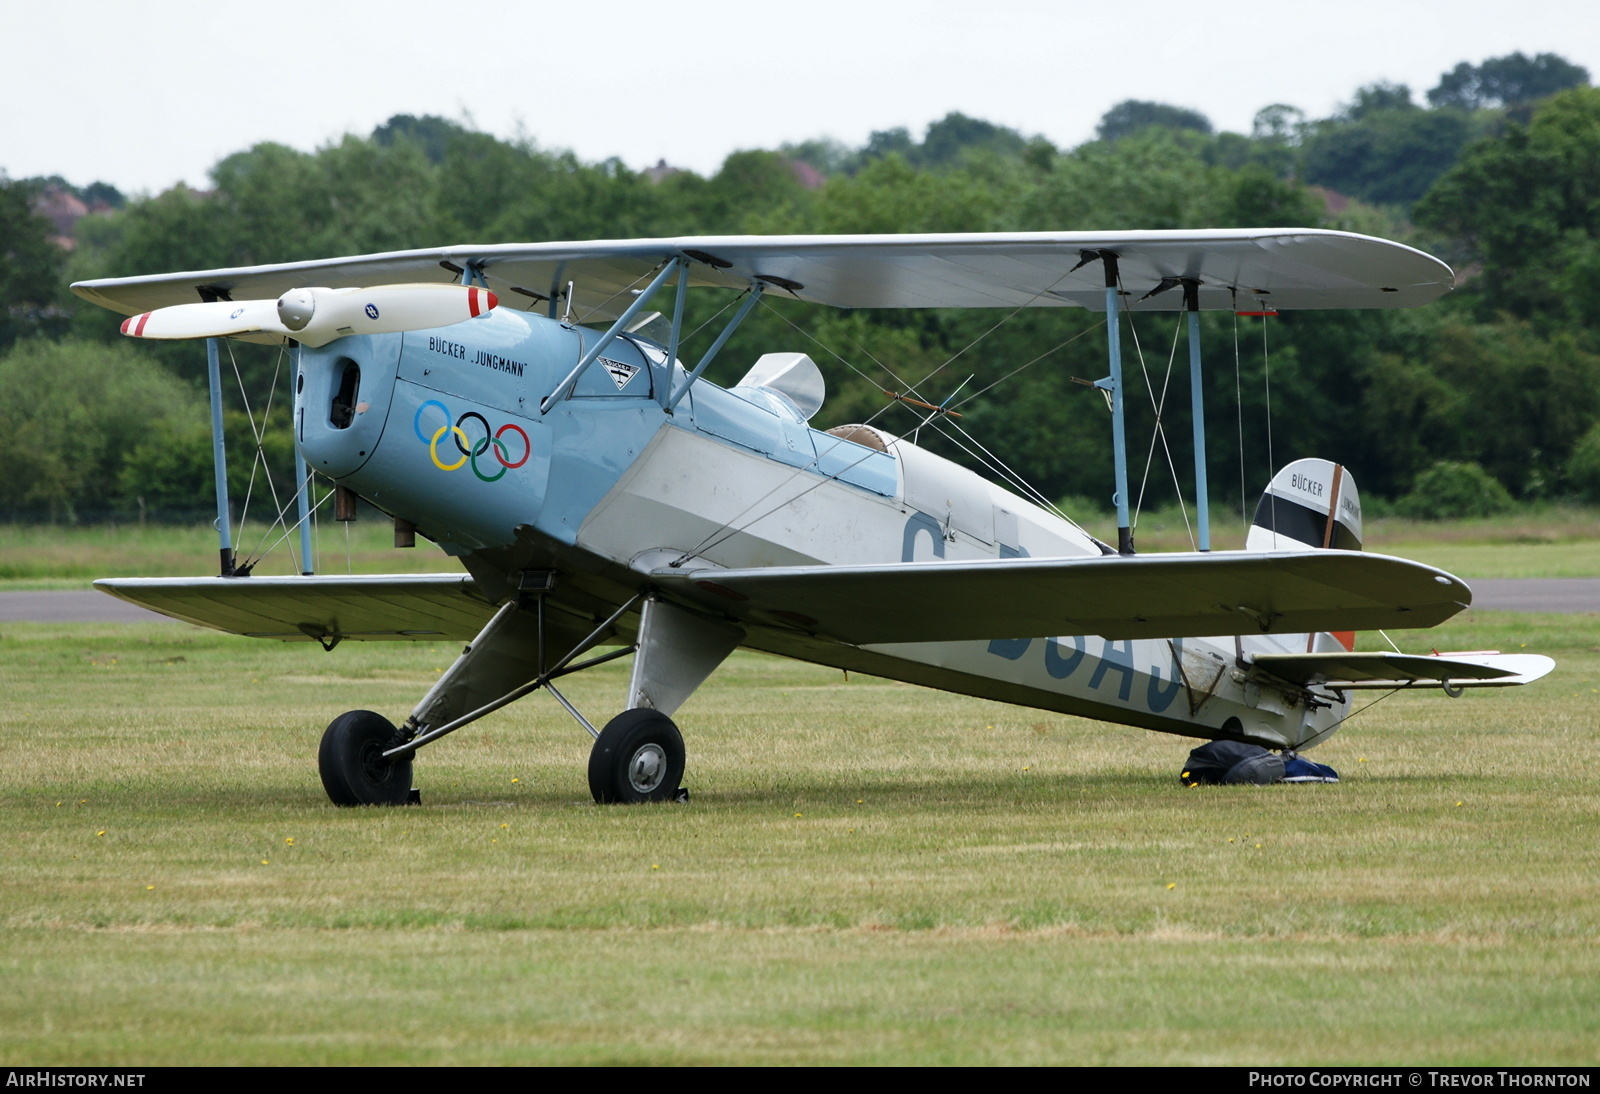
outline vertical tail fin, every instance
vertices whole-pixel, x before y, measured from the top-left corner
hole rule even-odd
[[[1302,459],[1285,466],[1272,479],[1258,504],[1246,542],[1246,549],[1256,551],[1300,550],[1306,547],[1360,550],[1362,546],[1362,525],[1359,495],[1352,477],[1340,466],[1323,459]]]
[[[1254,551],[1300,550],[1308,547],[1358,551],[1362,549],[1362,523],[1359,493],[1352,478],[1341,465],[1310,457],[1288,464],[1273,477],[1259,502],[1247,536],[1246,549]],[[1340,632],[1333,635],[1347,649],[1354,649],[1354,632]]]

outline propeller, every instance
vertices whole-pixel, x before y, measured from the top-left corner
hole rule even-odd
[[[288,291],[276,300],[217,301],[169,306],[129,317],[121,326],[122,333],[131,337],[167,340],[230,336],[262,332],[291,338],[309,347],[318,347],[348,335],[390,333],[446,326],[485,315],[499,304],[495,293],[476,287],[429,284],[400,284],[361,288],[299,288]]]

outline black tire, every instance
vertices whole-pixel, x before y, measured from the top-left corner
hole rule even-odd
[[[636,708],[622,712],[608,723],[594,742],[588,768],[589,784],[593,798],[598,804],[672,801],[679,789],[685,768],[685,749],[679,730],[670,718],[654,709]]]
[[[329,798],[337,806],[384,805],[405,805],[411,797],[412,759],[386,760],[381,754],[399,741],[396,729],[388,719],[372,711],[354,710],[341,715],[329,725],[321,740],[318,759],[320,775]]]

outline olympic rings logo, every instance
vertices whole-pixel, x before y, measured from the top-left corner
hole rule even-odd
[[[468,411],[456,418],[452,424],[449,410],[443,403],[430,399],[420,405],[414,417],[414,431],[421,442],[427,445],[432,462],[442,471],[455,471],[468,464],[479,481],[496,482],[509,470],[523,466],[531,456],[531,444],[527,434],[520,426],[509,422],[492,431],[486,419],[476,412]],[[437,408],[444,422],[429,434],[425,429],[424,414],[430,407]],[[448,463],[441,458],[440,443],[448,433],[451,437],[455,451],[460,458]],[[523,451],[516,460],[510,458],[512,449],[505,437],[513,432],[520,440]],[[491,454],[500,466],[493,474],[485,474],[480,465],[480,457],[485,465],[493,467],[485,457]],[[468,423],[476,423],[476,428],[469,432]]]

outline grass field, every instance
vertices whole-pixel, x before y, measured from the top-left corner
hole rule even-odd
[[[1381,518],[1366,522],[1366,549],[1422,561],[1468,578],[1600,576],[1600,509],[1550,505],[1492,519],[1440,523]],[[191,576],[216,572],[217,535],[209,526],[125,525],[8,525],[0,525],[0,590],[86,588],[94,578],[120,576]],[[313,552],[316,570],[323,573],[459,572],[461,566],[420,536],[414,549],[394,550],[390,525],[378,517],[365,517],[347,525],[325,520],[316,529]],[[1193,547],[1181,513],[1173,507],[1143,514],[1136,531],[1141,551],[1187,551]],[[279,543],[256,572],[282,574],[295,572],[280,531],[270,534],[252,524],[235,544],[242,556]],[[1216,509],[1212,514],[1213,544],[1218,550],[1242,548],[1244,532],[1239,513]],[[1097,513],[1084,521],[1086,529],[1110,542],[1116,542],[1115,517]]]
[[[1600,577],[1600,511],[1592,507],[1552,505],[1526,508],[1502,517],[1444,522],[1420,521],[1394,517],[1369,518],[1364,522],[1365,549],[1420,561],[1469,578]],[[1143,551],[1191,551],[1191,531],[1175,507],[1144,514],[1136,530],[1137,543]],[[1215,509],[1212,514],[1213,544],[1216,549],[1242,549],[1245,531],[1240,513]],[[1115,543],[1115,519],[1102,517],[1087,527],[1102,538]]]
[[[218,535],[209,525],[183,526],[153,524],[85,525],[0,524],[0,590],[87,588],[95,578],[133,576],[190,576],[214,574],[218,566]],[[420,536],[412,549],[394,549],[392,526],[381,520],[365,519],[345,524],[325,520],[316,528],[313,542],[314,564],[319,573],[406,573],[436,571],[460,572],[461,566]],[[298,553],[298,532],[287,542],[281,529],[271,532],[252,524],[234,543],[240,557],[267,554],[257,572],[261,574],[291,574],[297,572],[289,547]]]
[[[584,781],[588,739],[547,697],[534,696],[424,751],[416,764],[421,808],[339,811],[326,803],[313,763],[322,725],[351,706],[403,714],[454,653],[453,648],[347,643],[331,654],[172,626],[5,625],[0,640],[0,1050],[4,1064],[367,1063],[787,1063],[1600,1064],[1600,617],[1469,614],[1416,640],[1444,648],[1530,649],[1558,657],[1556,673],[1532,687],[1449,699],[1403,694],[1378,703],[1315,754],[1345,775],[1339,786],[1183,789],[1176,778],[1191,741],[945,695],[754,655],[738,655],[679,715],[690,749],[688,806],[593,807]],[[627,672],[622,663],[572,678],[571,697],[593,713],[615,709]]]

